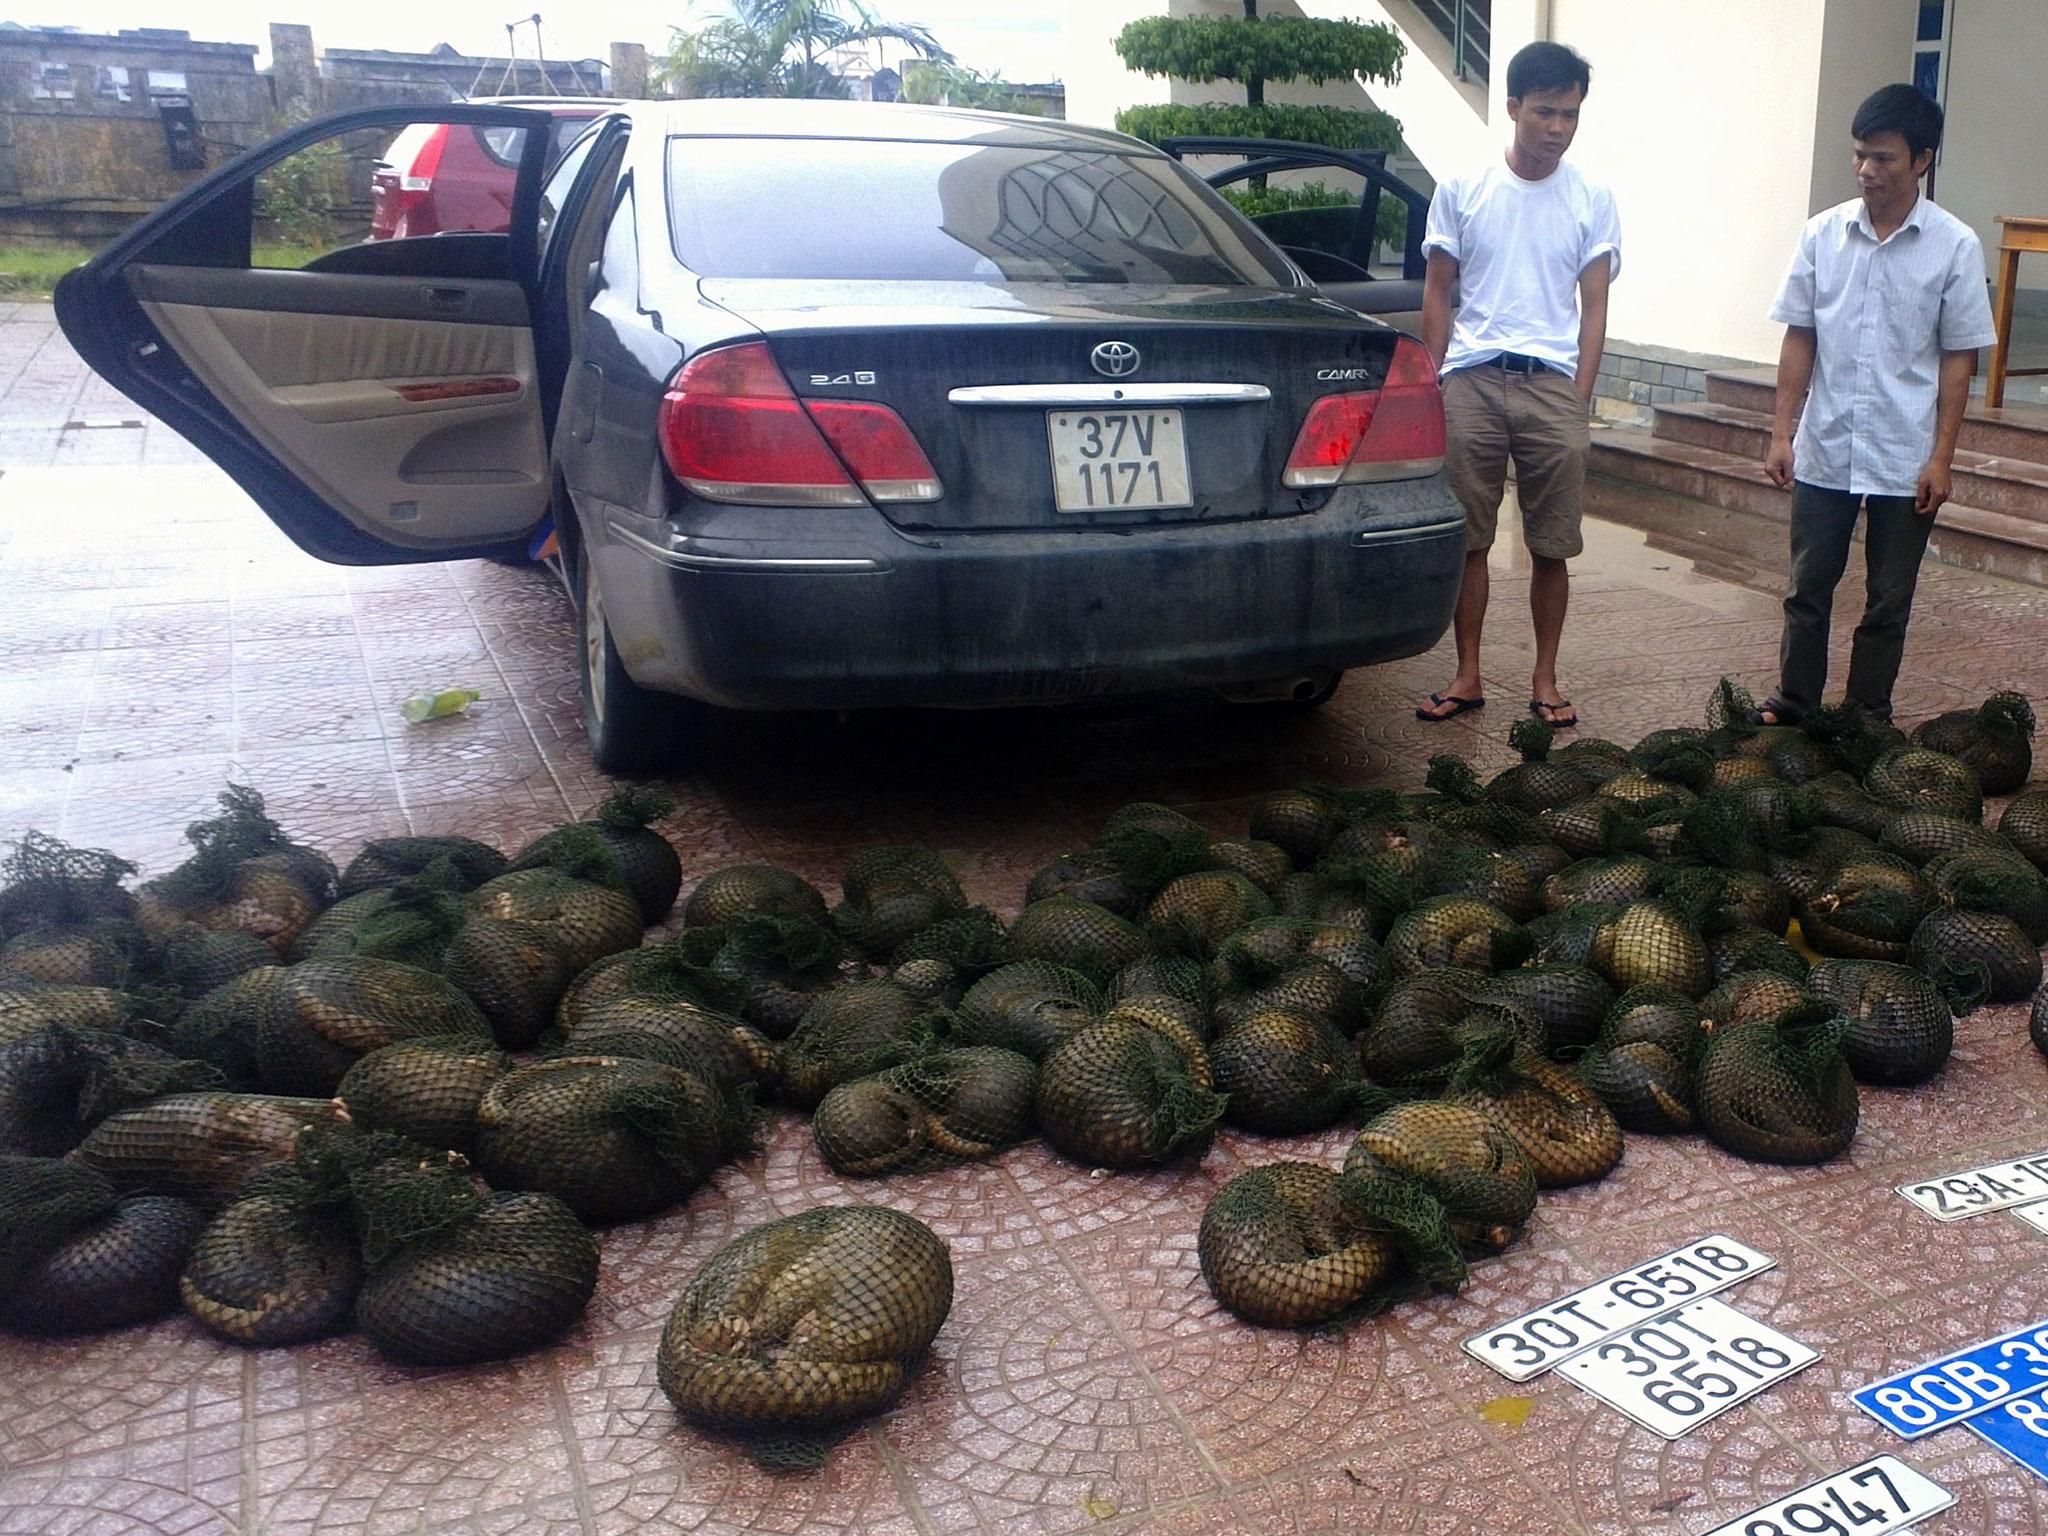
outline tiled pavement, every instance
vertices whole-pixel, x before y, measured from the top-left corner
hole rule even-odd
[[[1970,1017],[1948,1072],[1917,1091],[1867,1091],[1853,1153],[1820,1170],[1752,1167],[1695,1142],[1632,1138],[1622,1168],[1597,1187],[1546,1195],[1525,1237],[1458,1296],[1417,1302],[1333,1336],[1255,1331],[1217,1311],[1195,1269],[1194,1230],[1207,1194],[1243,1167],[1287,1156],[1339,1159],[1346,1134],[1272,1141],[1232,1133],[1195,1169],[1097,1178],[1031,1145],[984,1166],[873,1185],[836,1180],[793,1117],[680,1211],[603,1234],[604,1276],[587,1319],[553,1350],[460,1374],[394,1368],[351,1337],[296,1351],[243,1353],[182,1321],[69,1344],[0,1340],[0,1532],[330,1533],[895,1532],[1695,1533],[1889,1444],[1842,1396],[1878,1374],[2048,1314],[2047,1241],[2004,1214],[1938,1227],[1888,1192],[1906,1177],[2048,1146],[2048,1071],[2006,1008]],[[291,830],[338,853],[379,832],[461,830],[508,847],[593,805],[607,787],[579,740],[570,612],[542,574],[481,565],[354,572],[303,558],[217,475],[145,424],[121,467],[50,467],[80,430],[33,419],[44,393],[69,388],[66,421],[122,412],[31,330],[32,311],[1,331],[0,513],[0,835],[37,825],[164,869],[223,781],[254,783]],[[1454,749],[1495,767],[1527,673],[1523,574],[1502,550],[1485,713],[1433,728],[1412,719],[1412,696],[1449,678],[1442,653],[1355,676],[1314,719],[1273,719],[1197,702],[1101,711],[731,721],[676,789],[682,808],[665,826],[693,876],[733,859],[771,857],[829,885],[854,847],[876,840],[924,840],[948,852],[973,898],[1014,913],[1026,876],[1126,800],[1163,799],[1233,829],[1259,790],[1309,780],[1412,783],[1429,753]],[[929,1368],[892,1413],[852,1436],[817,1473],[772,1476],[678,1423],[654,1384],[654,1341],[693,1265],[738,1229],[821,1201],[877,1199],[917,1213],[951,1245],[958,1298]],[[1557,1379],[1510,1387],[1459,1352],[1468,1333],[1710,1230],[1774,1253],[1779,1265],[1727,1299],[1824,1351],[1819,1365],[1682,1440],[1667,1444]],[[1774,654],[1773,541],[1733,519],[1652,536],[1596,526],[1577,579],[1566,672],[1591,729],[1622,740],[1693,718],[1723,671],[1765,680]],[[1909,717],[2012,685],[2048,697],[2048,594],[1931,566],[1900,703]],[[1962,1498],[1928,1532],[2048,1533],[2048,1489],[1953,1430],[1905,1451]],[[456,683],[485,694],[467,717],[406,727],[399,700]]]

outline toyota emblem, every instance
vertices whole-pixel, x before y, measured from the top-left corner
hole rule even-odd
[[[1107,341],[1096,346],[1091,353],[1091,363],[1097,372],[1112,378],[1125,377],[1137,371],[1141,361],[1140,353],[1134,345],[1121,341]]]

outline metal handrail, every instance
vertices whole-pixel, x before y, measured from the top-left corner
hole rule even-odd
[[[1452,46],[1453,69],[1456,79],[1487,83],[1490,67],[1490,0],[1412,0],[1415,5]]]

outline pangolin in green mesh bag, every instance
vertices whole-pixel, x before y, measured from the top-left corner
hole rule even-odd
[[[220,795],[221,816],[189,825],[186,834],[195,851],[185,862],[141,889],[136,916],[150,932],[165,932],[186,921],[208,929],[240,929],[266,941],[281,955],[287,953],[294,939],[334,898],[338,872],[323,854],[290,841],[276,822],[265,814],[263,798],[251,789],[232,785]]]
[[[120,1195],[102,1176],[72,1161],[0,1154],[0,1326],[19,1334],[56,1335],[103,1331],[153,1320],[176,1308],[179,1269],[205,1218],[196,1205],[170,1196]]]
[[[955,917],[943,920],[906,941],[891,955],[891,966],[900,967],[916,961],[934,961],[947,966],[951,982],[963,989],[990,972],[1019,958],[1012,945],[1009,929],[997,915],[985,907],[974,907]]]
[[[110,1115],[169,1093],[226,1087],[224,1073],[209,1063],[185,1059],[130,1035],[55,1023],[0,1044],[0,1152],[57,1157],[77,1146],[95,1125]]]
[[[1707,946],[1691,914],[1666,897],[1629,903],[1595,937],[1586,961],[1622,991],[1638,985],[1661,985],[1695,997],[1706,993],[1711,982],[1711,964]]]
[[[1440,897],[1423,901],[1396,919],[1382,947],[1380,974],[1387,980],[1398,979],[1432,967],[1449,966],[1481,971],[1505,969],[1528,955],[1529,940],[1508,915],[1492,905],[1466,897]]]
[[[1269,792],[1257,798],[1250,809],[1248,824],[1249,838],[1280,848],[1297,870],[1311,867],[1346,824],[1346,810],[1340,795],[1312,786]]]
[[[2038,869],[2048,873],[2048,789],[2030,789],[2016,795],[2001,814],[1998,826],[1999,833]]]
[[[1581,903],[1625,904],[1649,896],[1654,888],[1659,864],[1640,854],[1579,860],[1544,881],[1541,891],[1542,910],[1553,913]]]
[[[1610,903],[1587,903],[1546,914],[1524,925],[1525,940],[1531,947],[1530,964],[1589,966],[1595,944],[1601,932],[1621,914],[1622,906]]]
[[[251,970],[276,964],[277,956],[266,943],[238,930],[212,931],[185,924],[162,935],[157,939],[151,963],[151,982],[189,1004]]]
[[[1008,950],[1018,960],[1042,960],[1080,973],[1100,986],[1124,966],[1147,955],[1151,951],[1146,936],[1135,924],[1096,904],[1069,896],[1056,896],[1028,904],[1008,933]]]
[[[1277,1327],[1309,1327],[1360,1314],[1395,1301],[1408,1289],[1397,1283],[1417,1272],[1450,1290],[1463,1279],[1463,1266],[1444,1208],[1415,1180],[1384,1176],[1378,1169],[1339,1174],[1314,1164],[1285,1160],[1242,1173],[1218,1190],[1206,1206],[1198,1234],[1198,1254],[1203,1277],[1220,1304],[1249,1323]]]
[[[907,1062],[937,1047],[942,1017],[933,1011],[929,1001],[893,979],[870,979],[848,983],[820,997],[784,1046],[784,1096],[796,1108],[813,1109],[834,1086]]]
[[[803,920],[819,924],[827,923],[829,915],[825,897],[808,881],[796,873],[771,864],[748,862],[718,868],[698,882],[684,903],[683,917],[686,927],[722,926],[741,916],[756,914]]]
[[[836,1172],[857,1178],[913,1172],[989,1157],[1029,1136],[1035,1128],[1034,1102],[1039,1068],[1029,1057],[997,1046],[970,1046],[939,1050],[887,1070],[837,1086],[825,1095],[813,1115],[812,1132],[821,1154]]]
[[[722,1164],[752,1143],[748,1108],[692,1072],[650,1060],[607,1056],[553,1057],[515,1068],[493,1082],[479,1105],[474,1157],[478,1167],[495,1187],[541,1191],[559,1197],[584,1220],[602,1224],[645,1217],[682,1202]]]
[[[1529,1160],[1540,1188],[1559,1188],[1604,1178],[1622,1158],[1623,1131],[1601,1099],[1568,1069],[1527,1051],[1515,1031],[1503,1028],[1470,1044],[1452,1073],[1443,1097],[1487,1111],[1513,1136]]]
[[[642,935],[640,909],[632,896],[554,868],[515,870],[483,885],[467,899],[468,918],[451,942],[441,964],[442,972],[474,1001],[491,1022],[501,1044],[515,1050],[532,1044],[550,1021],[573,979],[601,958],[637,947]],[[588,828],[570,829],[594,836]]]
[[[1896,810],[1938,811],[1970,821],[1982,821],[1982,788],[1974,770],[1958,759],[1926,747],[1903,747],[1887,753],[1871,767],[1864,780],[1866,790],[1877,801]]]
[[[1596,785],[1570,764],[1551,759],[1555,730],[1548,723],[1533,718],[1516,723],[1509,731],[1509,744],[1523,760],[1495,777],[1486,785],[1486,794],[1531,815],[1580,800]]]
[[[1102,996],[1108,1006],[1141,997],[1171,997],[1189,1006],[1200,1021],[1195,1030],[1205,1039],[1210,1035],[1209,1021],[1215,1002],[1215,989],[1209,970],[1189,956],[1152,956],[1137,961],[1117,972]]]
[[[1857,1079],[1894,1087],[1924,1082],[1945,1067],[1953,1045],[1954,1025],[1951,1007],[1934,984],[1912,968],[1876,961],[1826,960],[1813,967],[1806,979],[1808,990],[1834,1005],[1848,1021],[1840,1050]]]
[[[1349,1149],[1344,1164],[1346,1175],[1380,1177],[1385,1171],[1418,1183],[1445,1208],[1454,1240],[1475,1251],[1499,1251],[1511,1243],[1535,1208],[1538,1189],[1534,1168],[1519,1142],[1490,1112],[1476,1106],[1437,1099],[1418,1099],[1386,1109],[1367,1123]]]
[[[1466,1049],[1475,1039],[1503,1030],[1513,1033],[1523,1051],[1541,1055],[1547,1046],[1546,1031],[1538,1019],[1512,1006],[1486,1000],[1482,986],[1485,979],[1454,968],[1435,968],[1403,979],[1386,990],[1374,1020],[1359,1039],[1359,1062],[1371,1084],[1397,1097],[1429,1096],[1441,1091]]]
[[[878,1205],[822,1206],[753,1228],[719,1249],[686,1284],[664,1329],[657,1354],[657,1383],[686,1419],[706,1427],[772,1436],[819,1431],[885,1408],[914,1375],[951,1308],[954,1275],[945,1243],[914,1217]]]
[[[354,957],[310,961],[285,969],[267,993],[256,1019],[256,1065],[259,1085],[265,1092],[290,1096],[331,1096],[350,1067],[365,1054],[404,1039],[454,1033],[489,1043],[492,1029],[481,1011],[462,991],[440,975],[398,962]]]
[[[669,939],[618,952],[598,960],[574,978],[557,1005],[553,1026],[557,1030],[571,1029],[590,1012],[622,996],[642,996],[665,1001],[688,1002],[703,1007],[721,1009],[732,1001],[726,984],[706,974],[704,967],[686,957],[675,939]]]
[[[406,1039],[366,1054],[347,1070],[335,1093],[355,1124],[367,1130],[385,1130],[401,1134],[425,1147],[468,1153],[474,1146],[478,1110],[491,1085],[512,1068],[513,1060],[490,1040],[467,1033]]]
[[[1243,1015],[1224,1028],[1208,1047],[1215,1089],[1229,1100],[1224,1119],[1240,1128],[1264,1134],[1287,1135],[1321,1130],[1347,1115],[1357,1103],[1362,1085],[1357,1055],[1346,1035],[1326,1018],[1287,1008],[1266,1006]]]
[[[738,1018],[683,1001],[626,994],[584,1013],[575,1024],[549,1036],[549,1055],[620,1055],[661,1061],[690,1070],[730,1096],[744,1091],[762,1100],[781,1082],[783,1058],[773,1041]]]
[[[1976,774],[1983,793],[1996,795],[2012,793],[2026,783],[2032,768],[2031,739],[2037,724],[2030,701],[2021,693],[2006,691],[1993,694],[1974,710],[1951,711],[1927,720],[1911,733],[1912,744],[1955,758]]]
[[[1713,978],[1716,984],[1741,971],[1768,970],[1796,981],[1804,978],[1809,968],[1809,962],[1783,938],[1756,928],[1735,927],[1714,936],[1709,942]]]
[[[1024,900],[1029,903],[1060,896],[1069,896],[1094,903],[1128,919],[1139,916],[1150,893],[1127,859],[1116,850],[1092,846],[1060,855],[1032,874],[1026,885]]]
[[[451,860],[437,859],[415,874],[343,897],[300,931],[285,953],[293,961],[354,955],[397,961],[436,971],[441,968],[444,955],[470,915],[466,896],[474,888]]]
[[[136,867],[106,852],[71,847],[38,831],[26,832],[0,869],[0,974],[57,984],[121,987],[128,983],[146,947],[142,930],[134,920],[136,900],[122,883]]]
[[[1835,957],[1904,961],[1908,956],[1912,935],[1931,905],[1926,886],[1912,866],[1896,856],[1875,850],[1847,857],[1827,870],[1798,904],[1799,925],[1806,942],[1818,953]]]
[[[956,878],[937,853],[925,848],[905,845],[881,845],[861,850],[851,858],[842,876],[842,903],[832,911],[832,923],[851,947],[870,960],[883,960],[908,939],[942,921],[965,912],[969,904]]]
[[[1188,954],[1205,960],[1213,957],[1224,940],[1249,923],[1273,915],[1272,898],[1241,874],[1226,870],[1206,870],[1179,876],[1162,888],[1145,909],[1145,926],[1152,943],[1163,952]]]
[[[1367,1022],[1367,992],[1377,973],[1380,948],[1370,935],[1341,925],[1275,916],[1249,924],[1224,941],[1209,969],[1218,1023],[1228,1025],[1259,1009],[1280,1007],[1323,1018],[1346,1034],[1354,1034]]]
[[[1891,817],[1878,837],[1879,847],[1920,868],[1940,857],[1964,850],[2010,851],[2010,845],[1995,832],[1980,823],[1937,811],[1902,811]]]
[[[357,1326],[381,1352],[403,1362],[435,1366],[470,1364],[513,1356],[554,1340],[580,1318],[595,1290],[599,1263],[597,1246],[567,1204],[549,1193],[485,1191],[460,1168],[441,1160],[413,1164],[393,1159],[366,1170],[351,1180],[351,1195],[367,1270],[354,1307]]]
[[[628,787],[618,790],[601,802],[592,820],[560,828],[534,839],[510,859],[511,870],[554,868],[629,894],[636,901],[643,924],[663,922],[673,907],[681,887],[681,864],[674,847],[650,825],[676,808],[672,795],[650,787]]]
[[[1698,1063],[1707,1037],[1700,1005],[1680,992],[1645,985],[1628,990],[1617,999],[1595,1043],[1573,1065],[1579,1077],[1603,1101],[1625,1131],[1664,1134],[1686,1132],[1695,1128]]]
[[[1021,961],[993,970],[968,989],[954,1012],[951,1039],[960,1044],[1005,1046],[1040,1062],[1061,1040],[1100,1017],[1106,1005],[1102,991],[1084,975],[1043,961]]]
[[[1270,897],[1293,871],[1292,863],[1285,851],[1276,845],[1252,839],[1213,838],[1208,845],[1208,862],[1212,868],[1239,874]]]
[[[2048,879],[2008,846],[1999,848],[1965,849],[1931,860],[1920,873],[1935,903],[1974,911],[1998,913],[2011,919],[2035,944],[2048,943]]]
[[[787,1038],[817,1001],[837,982],[846,951],[833,929],[812,919],[765,913],[741,913],[720,926],[689,928],[674,941],[675,951],[693,972],[686,979],[707,1001],[734,1013],[774,1039]]]
[[[1859,1107],[1854,1080],[1840,1047],[1848,1024],[1834,1003],[1816,998],[1778,1015],[1712,1031],[1703,1052],[1697,1084],[1700,1127],[1719,1147],[1751,1160],[1790,1164],[1822,1163],[1849,1147],[1858,1123]]]
[[[389,887],[419,875],[443,859],[455,878],[449,889],[468,891],[506,872],[509,862],[503,853],[481,842],[458,835],[394,836],[368,841],[340,875],[338,891],[341,900],[365,892]]]
[[[1966,1010],[1979,1003],[2000,1004],[2026,1000],[2040,987],[2043,973],[2040,946],[2010,918],[1998,912],[1974,911],[1952,906],[1935,907],[1914,930],[1907,952],[1912,966],[1933,980],[1955,1007]]]
[[[1506,1007],[1537,1021],[1543,1028],[1542,1053],[1560,1060],[1584,1048],[1596,1037],[1617,996],[1607,980],[1587,966],[1571,964],[1536,964],[1502,972],[1484,980],[1472,995],[1475,1000]]]
[[[346,1113],[332,1100],[202,1091],[170,1094],[110,1116],[96,1125],[71,1156],[107,1177],[119,1190],[182,1196],[215,1210],[234,1198],[249,1177],[263,1167],[290,1159],[303,1133],[344,1123]]]
[[[1059,1042],[1042,1061],[1036,1100],[1036,1117],[1047,1140],[1063,1155],[1090,1166],[1120,1169],[1160,1165],[1182,1157],[1197,1158],[1206,1150],[1227,1103],[1215,1090],[1207,1049],[1169,1000],[1143,998],[1124,1003]]]

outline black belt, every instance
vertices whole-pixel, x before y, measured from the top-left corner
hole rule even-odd
[[[1477,366],[1495,367],[1509,373],[1529,375],[1552,370],[1546,361],[1529,355],[1504,352],[1486,360]]]

